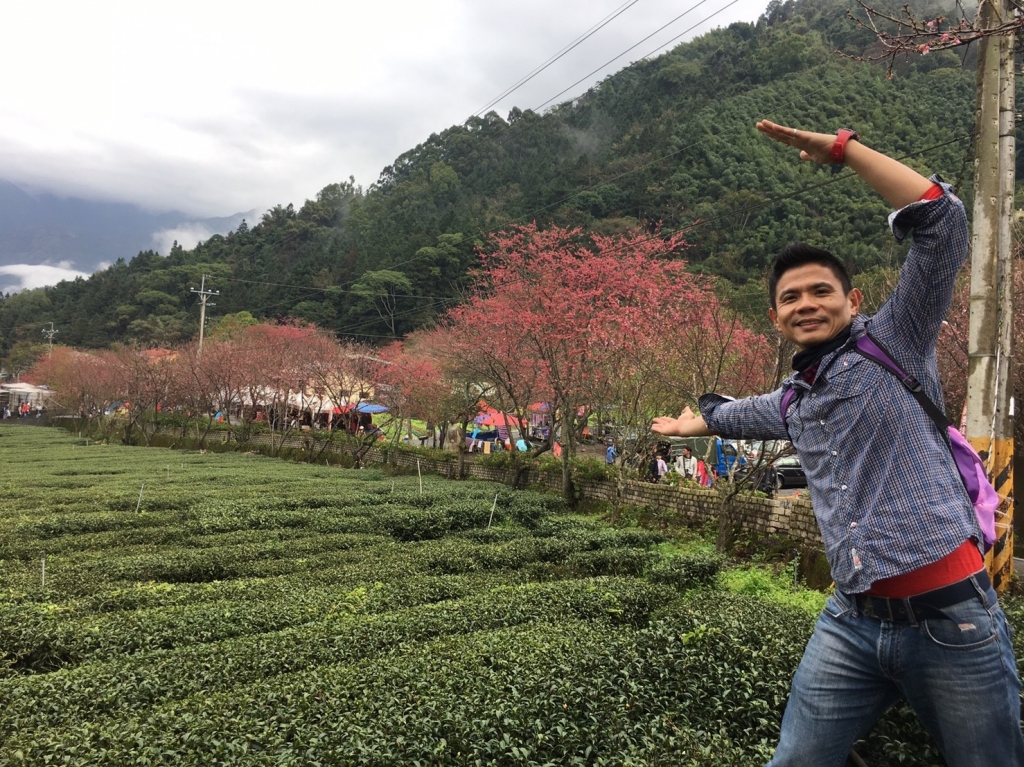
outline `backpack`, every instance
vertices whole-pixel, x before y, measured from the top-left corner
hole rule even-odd
[[[881,344],[867,332],[853,344],[853,350],[884,368],[894,375],[915,398],[945,438],[964,486],[971,501],[983,536],[986,553],[996,541],[995,522],[995,512],[999,504],[999,498],[988,478],[980,456],[944,413],[924,392],[919,381],[904,371]],[[784,428],[788,430],[786,413],[799,392],[795,386],[784,393],[780,406],[780,412]]]

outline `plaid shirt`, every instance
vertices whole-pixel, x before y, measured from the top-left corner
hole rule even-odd
[[[913,397],[891,373],[853,351],[838,350],[823,357],[813,386],[793,375],[774,393],[735,401],[710,393],[700,398],[700,411],[711,431],[734,438],[791,439],[801,459],[836,586],[846,593],[864,592],[877,580],[904,574],[944,557],[969,539],[982,540],[974,512],[943,435]],[[969,237],[964,204],[936,176],[946,194],[934,200],[916,202],[890,215],[889,223],[898,241],[913,233],[913,243],[896,288],[874,318],[859,315],[853,320],[851,338],[857,339],[868,328],[907,372],[918,378],[928,396],[942,408],[943,402],[936,360],[936,340],[952,298],[956,275],[968,255]],[[787,412],[788,434],[781,420],[780,407],[784,392],[792,386],[800,390]]]

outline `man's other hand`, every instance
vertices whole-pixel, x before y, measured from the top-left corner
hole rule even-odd
[[[688,437],[709,436],[713,433],[708,430],[703,418],[694,414],[690,407],[686,407],[678,418],[667,417],[658,417],[654,419],[651,429],[653,432],[667,436]]]

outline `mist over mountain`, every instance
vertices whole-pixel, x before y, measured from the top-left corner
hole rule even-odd
[[[175,241],[189,248],[215,234],[224,234],[237,228],[243,219],[253,219],[259,211],[240,212],[230,216],[197,219],[179,211],[153,212],[128,203],[109,202],[57,196],[49,193],[31,194],[12,182],[0,179],[0,293],[57,283],[60,279],[90,274],[108,266],[119,258],[129,260],[141,251],[150,250],[166,255]]]

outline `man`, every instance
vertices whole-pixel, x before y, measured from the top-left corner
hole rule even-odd
[[[700,417],[687,408],[679,418],[656,418],[654,432],[685,437],[718,434],[738,438],[791,439],[802,461],[836,587],[814,629],[792,684],[772,767],[841,767],[851,747],[899,698],[906,698],[937,743],[949,767],[1024,765],[1019,709],[1020,683],[1004,616],[984,570],[979,545],[981,530],[944,438],[918,402],[890,372],[852,350],[852,343],[868,330],[941,407],[935,345],[968,245],[966,214],[951,188],[865,146],[848,130],[835,135],[807,132],[762,121],[755,126],[767,137],[800,150],[800,159],[822,163],[845,163],[896,209],[889,222],[897,240],[913,233],[913,244],[893,294],[873,318],[860,315],[861,293],[852,287],[844,266],[831,253],[797,243],[778,254],[769,274],[769,315],[779,332],[796,344],[795,373],[774,393],[735,401],[714,394],[700,397]],[[784,421],[779,410],[785,390],[796,389]]]
[[[684,446],[682,455],[678,457],[675,462],[676,471],[685,478],[690,479],[694,479],[696,475],[697,460],[692,454],[690,446]]]
[[[614,464],[619,454],[613,441],[609,441],[606,450],[606,464],[610,466]]]

